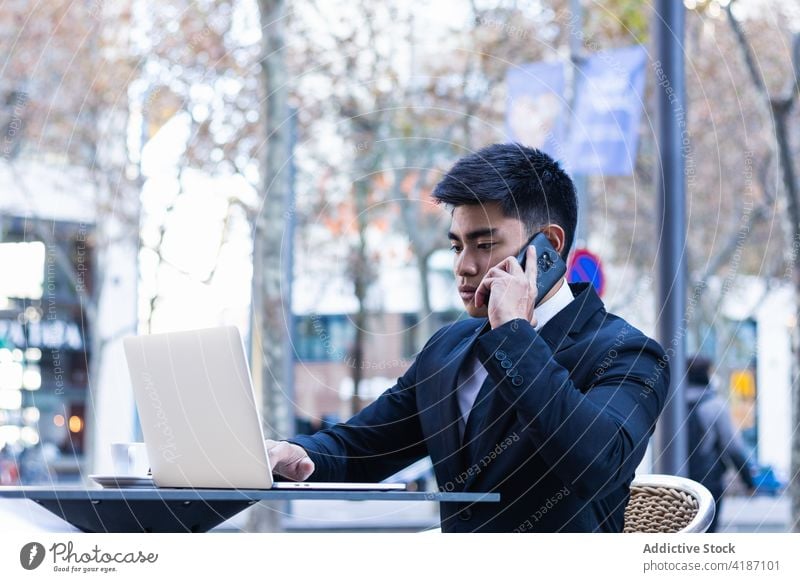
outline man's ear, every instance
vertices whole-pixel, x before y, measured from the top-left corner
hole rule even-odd
[[[560,226],[556,224],[549,224],[544,227],[541,230],[546,236],[551,244],[558,253],[561,254],[564,248],[566,241],[566,235],[564,229]]]

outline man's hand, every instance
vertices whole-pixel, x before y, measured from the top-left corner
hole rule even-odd
[[[294,444],[284,441],[276,441],[267,439],[265,442],[268,456],[273,472],[292,480],[297,481],[304,481],[312,474],[315,468],[313,462],[303,448]]]
[[[527,250],[526,264],[527,270],[523,270],[514,256],[506,258],[487,272],[476,291],[474,300],[477,308],[485,304],[488,294],[488,315],[491,327],[494,329],[516,318],[520,318],[530,321],[532,325],[536,324],[533,311],[537,296],[537,264],[536,249],[530,245]]]

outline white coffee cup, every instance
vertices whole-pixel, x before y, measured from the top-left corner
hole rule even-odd
[[[111,454],[115,475],[122,476],[147,476],[150,467],[145,443],[137,442],[120,442],[111,444]]]

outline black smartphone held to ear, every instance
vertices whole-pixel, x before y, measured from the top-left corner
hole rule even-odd
[[[566,265],[560,255],[553,247],[544,233],[539,232],[530,239],[517,256],[517,260],[525,271],[527,250],[531,245],[536,249],[537,263],[537,294],[536,305],[538,305],[552,288],[566,273]]]

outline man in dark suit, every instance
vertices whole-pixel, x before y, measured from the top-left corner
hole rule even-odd
[[[559,281],[536,308],[536,253],[529,248],[524,271],[515,257],[531,235],[542,231],[565,259],[573,242],[578,207],[572,182],[558,164],[542,152],[514,144],[492,145],[457,162],[435,189],[434,196],[453,210],[449,237],[455,256],[454,269],[459,291],[469,317],[436,331],[398,383],[349,421],[311,435],[266,444],[276,473],[290,479],[329,481],[379,481],[424,456],[431,456],[440,491],[500,492],[500,503],[441,503],[441,527],[444,532],[554,532],[621,531],[630,484],[668,393],[668,368],[662,347],[620,318],[608,313],[591,285]]]

